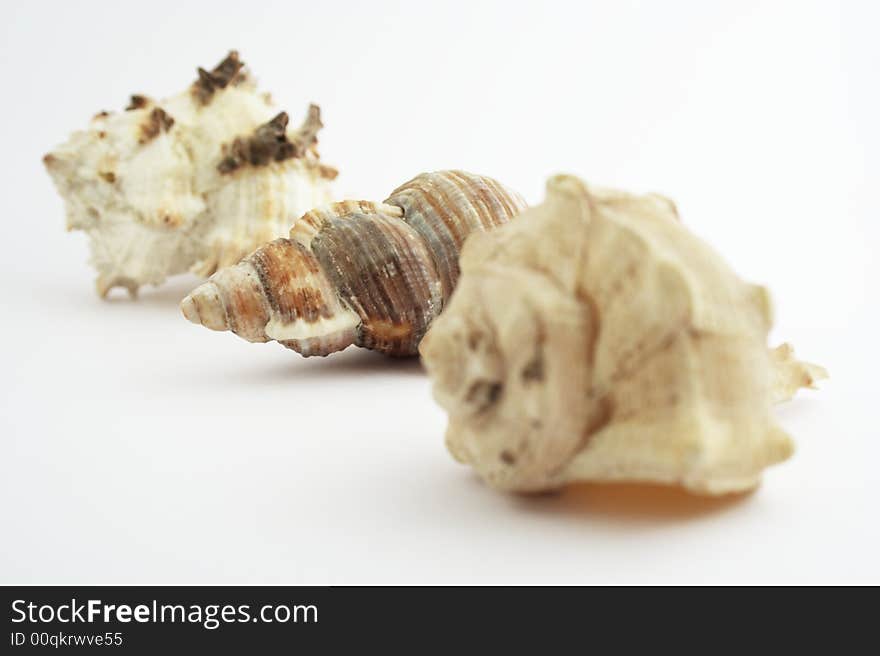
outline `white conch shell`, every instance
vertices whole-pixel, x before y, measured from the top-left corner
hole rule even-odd
[[[199,79],[186,91],[160,102],[136,95],[125,112],[96,114],[87,130],[75,132],[68,141],[44,157],[45,164],[66,205],[68,229],[86,230],[90,238],[93,264],[98,271],[97,290],[103,296],[114,286],[126,287],[133,295],[142,284],[160,284],[166,277],[189,270],[206,277],[220,267],[235,263],[259,245],[287,233],[293,220],[312,207],[331,200],[330,182],[337,172],[321,164],[314,148],[321,124],[318,106],[312,105],[301,129],[287,131],[287,114],[278,111],[267,94],[260,93],[234,51],[210,73],[199,68]]]
[[[428,331],[419,348],[433,381],[435,398],[450,413],[446,444],[457,459],[472,465],[489,484],[505,490],[534,491],[558,488],[574,481],[642,481],[681,485],[696,493],[717,494],[746,490],[758,484],[762,469],[791,455],[793,443],[773,418],[770,406],[827,374],[819,367],[796,361],[789,345],[769,350],[766,341],[772,318],[766,289],[742,282],[711,248],[688,231],[679,221],[672,201],[656,195],[639,196],[589,186],[574,177],[558,176],[548,181],[546,202],[492,233],[476,234],[466,242],[461,259],[462,275],[449,306]]]

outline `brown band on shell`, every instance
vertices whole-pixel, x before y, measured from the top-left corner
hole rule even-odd
[[[358,340],[358,345],[394,355],[411,355],[416,353],[418,344],[433,319],[440,311],[442,304],[439,281],[435,267],[423,241],[411,227],[399,219],[378,214],[367,215],[354,213],[347,217],[330,217],[312,241],[312,250],[342,300],[361,317],[362,323]]]
[[[444,301],[448,299],[455,285],[458,274],[457,266],[450,258],[457,259],[456,253],[461,249],[459,245],[463,239],[457,232],[458,226],[447,218],[447,212],[438,201],[436,194],[426,193],[419,187],[405,188],[400,194],[396,190],[386,202],[398,205],[402,208],[409,224],[413,226],[428,242],[442,285]]]
[[[292,240],[280,238],[259,249],[248,258],[255,268],[260,279],[267,302],[279,319],[285,323],[300,320],[313,322],[320,318],[329,318],[333,315],[328,304],[330,300],[326,286],[321,284],[323,278],[318,261],[306,248]]]
[[[239,59],[238,51],[232,50],[216,67],[209,72],[202,68],[198,68],[198,79],[192,84],[192,92],[195,99],[202,105],[208,104],[217,89],[223,89],[231,83],[238,84],[244,79],[245,75],[242,70],[245,64]]]
[[[174,119],[161,108],[157,107],[150,112],[146,121],[141,125],[139,143],[145,144],[157,137],[160,133],[169,131],[174,124]]]
[[[315,208],[307,212],[295,222],[289,233],[290,238],[308,247],[323,226],[333,218],[345,218],[355,214],[371,214],[380,213],[400,219],[403,215],[402,210],[398,207],[370,201],[356,200],[344,200]]]
[[[419,175],[395,190],[385,202],[400,207],[404,213],[404,220],[416,230],[426,241],[442,283],[444,300],[448,299],[457,281],[459,274],[458,258],[465,239],[471,232],[487,230],[507,222],[526,207],[524,200],[492,179],[459,171],[444,171]]]
[[[484,231],[495,228],[506,223],[525,207],[524,203],[518,206],[512,195],[506,190],[494,179],[482,176],[479,177],[479,184],[472,184],[474,176],[458,171],[449,171],[450,178],[460,180],[462,189],[473,192],[471,199],[474,206],[478,208],[480,226]]]
[[[519,195],[505,188],[501,183],[494,179],[489,177],[483,177],[483,179],[491,191],[490,198],[495,202],[500,203],[504,210],[505,215],[509,218],[516,216],[526,208],[526,203]],[[500,220],[495,224],[498,226],[505,222]]]

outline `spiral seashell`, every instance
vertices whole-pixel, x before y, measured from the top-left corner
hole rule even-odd
[[[503,228],[468,240],[461,257],[463,272],[452,300],[421,342],[420,350],[437,400],[450,414],[446,442],[455,459],[471,465],[491,485],[504,490],[543,491],[580,481],[641,481],[681,485],[694,493],[717,494],[746,490],[758,484],[763,468],[789,457],[793,443],[772,417],[772,405],[825,376],[823,368],[796,360],[789,345],[768,349],[767,335],[772,323],[769,296],[765,288],[741,281],[717,253],[683,227],[670,200],[656,195],[636,195],[590,186],[571,176],[557,176],[548,182],[546,200]]]
[[[238,265],[221,270],[185,298],[180,307],[186,319],[215,330],[229,330],[252,342],[276,341],[304,355],[326,355],[354,344],[395,356],[415,355],[423,335],[448,301],[459,276],[458,254],[468,234],[492,229],[509,221],[526,206],[522,199],[493,179],[454,170],[422,174],[395,190],[384,203],[346,201],[317,208],[303,215],[295,224],[288,239],[278,239],[254,252]]]
[[[89,235],[92,262],[98,272],[96,287],[102,297],[113,287],[126,287],[133,296],[142,284],[160,284],[166,277],[189,270],[203,277],[236,262],[265,242],[287,233],[292,220],[313,206],[331,201],[330,182],[337,172],[320,162],[315,146],[321,123],[319,108],[312,104],[300,128],[288,127],[289,116],[275,107],[268,95],[260,92],[234,50],[212,71],[199,70],[198,79],[186,90],[161,102],[135,94],[125,111],[97,113],[87,130],[74,133],[68,141],[43,158],[46,168],[65,202],[69,229],[83,230]]]

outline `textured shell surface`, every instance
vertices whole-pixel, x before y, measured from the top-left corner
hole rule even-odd
[[[461,256],[462,275],[450,304],[428,332],[419,347],[437,400],[448,412],[447,446],[455,458],[472,466],[490,484],[501,489],[526,492],[555,489],[577,481],[635,481],[682,485],[695,493],[718,494],[746,490],[758,485],[763,468],[786,459],[793,451],[792,441],[773,419],[772,405],[826,375],[823,368],[797,361],[788,345],[769,350],[766,339],[772,321],[767,290],[740,280],[720,256],[683,226],[671,201],[659,195],[637,195],[589,186],[573,176],[557,176],[548,181],[546,201],[501,229],[469,239]]]
[[[279,239],[261,248],[237,265],[218,272],[180,304],[186,318],[216,330],[229,330],[250,341],[276,341],[305,355],[326,355],[354,344],[395,356],[415,355],[422,337],[450,297],[458,277],[458,253],[467,235],[504,225],[526,206],[520,197],[493,179],[453,170],[421,174],[392,193],[384,202],[344,201],[314,208],[296,221],[287,239]]]
[[[161,101],[134,95],[126,111],[97,113],[86,130],[78,131],[43,158],[47,169],[65,203],[68,229],[84,230],[90,237],[91,261],[98,271],[97,290],[103,297],[112,287],[125,286],[133,295],[142,284],[160,284],[166,277],[189,270],[203,276],[234,263],[260,245],[287,232],[293,220],[311,207],[331,200],[331,183],[336,171],[321,164],[315,148],[317,132],[321,126],[319,109],[313,105],[300,128],[288,130],[288,115],[276,108],[267,94],[259,92],[253,79],[234,51],[210,72],[199,69],[199,79],[184,92]]]

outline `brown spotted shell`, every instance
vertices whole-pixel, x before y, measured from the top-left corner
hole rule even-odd
[[[103,298],[115,287],[125,287],[133,297],[144,284],[160,284],[169,276],[189,271],[204,278],[235,262],[270,240],[287,234],[291,221],[308,209],[333,199],[331,182],[337,172],[322,162],[317,151],[317,135],[323,126],[318,105],[311,105],[300,127],[294,127],[266,93],[261,92],[234,50],[212,70],[199,69],[198,80],[184,91],[158,101],[136,94],[125,111],[97,113],[86,130],[74,132],[69,139],[44,157],[45,166],[65,203],[69,229],[83,230],[89,238],[93,264],[98,273],[96,289]]]
[[[276,341],[305,355],[325,355],[354,344],[391,355],[416,355],[420,340],[451,295],[459,275],[458,256],[466,237],[474,231],[485,231],[506,223],[526,207],[521,197],[490,178],[457,171],[423,173],[395,190],[384,203],[351,200],[324,206],[306,213],[290,232],[290,238],[272,241],[237,265],[221,270],[180,304],[186,318],[216,330],[230,330],[250,341]]]

